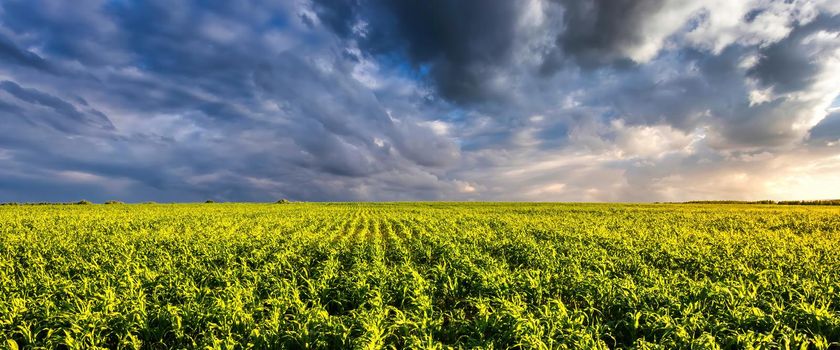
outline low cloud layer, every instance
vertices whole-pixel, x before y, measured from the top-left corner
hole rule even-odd
[[[0,201],[124,200],[128,201],[275,200],[445,200],[642,201],[709,199],[792,199],[840,197],[840,8],[835,1],[576,1],[557,0],[396,2],[379,0],[206,2],[136,1],[9,1],[0,6]]]

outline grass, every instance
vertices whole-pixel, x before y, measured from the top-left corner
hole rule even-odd
[[[284,204],[216,204],[169,204],[0,207],[0,339],[7,348],[366,348],[488,348],[598,349],[831,348],[840,343],[840,207],[814,206],[668,204],[652,205],[458,203]]]

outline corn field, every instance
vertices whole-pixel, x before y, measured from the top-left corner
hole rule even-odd
[[[243,349],[445,348],[524,349],[740,349],[745,348],[826,349],[840,346],[840,207],[795,207],[763,205],[656,204],[366,203],[218,204],[139,204],[0,207],[0,338],[9,349],[98,348],[147,349],[196,348]]]

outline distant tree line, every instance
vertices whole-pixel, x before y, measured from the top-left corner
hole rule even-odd
[[[731,200],[699,200],[695,201],[678,202],[681,204],[777,204],[777,202],[772,200],[745,201]]]
[[[811,200],[789,201],[778,201],[777,204],[790,205],[840,205],[840,199],[835,199],[831,200]]]
[[[82,200],[75,202],[0,202],[0,206],[6,206],[29,205],[91,205],[96,203],[86,200]],[[125,204],[124,202],[116,200],[109,200],[102,203],[108,205]],[[280,204],[288,204],[295,203],[290,200],[284,198],[279,200],[273,203]],[[217,201],[211,200],[207,200],[203,203],[211,204]],[[148,201],[141,204],[158,204],[152,201]]]
[[[90,205],[95,203],[85,200],[81,200],[77,202],[6,202],[0,203],[0,205],[10,206],[25,205]],[[106,204],[110,204],[107,201]]]
[[[714,200],[696,201],[678,202],[682,204],[764,204],[787,205],[840,205],[840,199],[832,199],[828,200],[798,200],[778,201],[770,200],[748,201],[726,200]]]
[[[0,203],[0,206],[6,206],[29,205],[92,205],[96,203],[86,200],[81,200],[76,202],[6,202]],[[114,200],[108,200],[102,203],[105,204],[110,205],[119,204],[126,204],[120,201]],[[143,204],[154,204],[154,202],[147,202]]]
[[[818,205],[829,206],[840,205],[840,199],[832,199],[828,200],[795,200],[781,201],[767,200],[749,201],[727,200],[703,200],[680,202],[653,202],[656,204],[756,204],[779,205]],[[85,200],[81,200],[76,202],[1,202],[0,206],[33,205],[91,205],[96,203]],[[114,200],[110,200],[103,203],[108,205],[125,204],[124,202]],[[288,204],[295,203],[287,199],[281,199],[275,202],[277,204]],[[156,204],[158,203],[149,201],[141,204]],[[208,200],[204,203],[217,203],[212,200]]]

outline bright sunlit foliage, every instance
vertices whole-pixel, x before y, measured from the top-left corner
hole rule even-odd
[[[152,204],[132,205],[0,206],[0,340],[9,348],[351,348],[655,348],[828,348],[840,340],[840,208],[757,205],[639,205],[440,203],[358,204],[215,204],[180,205]]]

